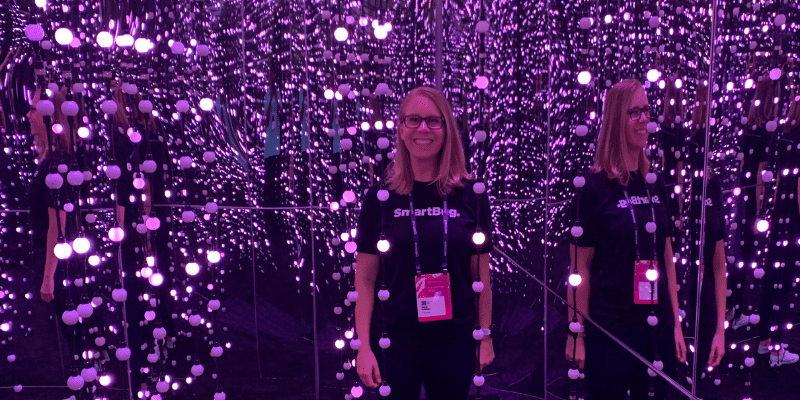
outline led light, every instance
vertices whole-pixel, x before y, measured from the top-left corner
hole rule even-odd
[[[110,32],[104,31],[100,31],[97,35],[96,39],[99,46],[103,48],[108,48],[112,46],[114,42],[114,39]]]
[[[591,81],[592,77],[591,73],[587,71],[583,71],[578,74],[578,82],[581,84],[585,85],[589,83]]]
[[[150,276],[149,281],[152,286],[160,286],[164,281],[163,275],[160,273],[155,273]]]
[[[72,42],[73,38],[73,34],[70,29],[62,27],[56,30],[55,35],[56,42],[62,45],[68,45]]]
[[[209,262],[213,263],[217,263],[219,262],[221,257],[219,252],[215,250],[212,250],[207,252],[207,258]]]
[[[336,40],[342,42],[348,39],[349,34],[347,29],[343,27],[338,27],[334,32],[334,36]]]
[[[146,279],[149,278],[152,274],[153,273],[152,268],[151,268],[147,266],[143,268],[142,268],[140,274],[141,272],[141,276]]]
[[[83,254],[87,253],[90,249],[91,245],[90,241],[87,238],[83,237],[78,237],[80,238],[76,238],[73,242],[73,249],[79,254]]]
[[[133,45],[134,44],[134,40],[132,36],[128,34],[124,34],[119,36],[116,38],[116,44],[121,47],[129,47]]]
[[[382,252],[385,252],[389,250],[390,246],[390,245],[389,241],[385,239],[382,239],[378,241],[377,246],[378,250]]]
[[[333,99],[334,95],[334,93],[332,89],[326,89],[324,93],[324,95],[325,99],[329,99],[327,100]]]
[[[576,273],[569,275],[569,282],[571,286],[576,287],[580,285],[582,283],[582,279],[580,275]]]
[[[186,264],[185,270],[188,275],[194,276],[198,274],[200,270],[200,265],[195,262],[191,262]]]
[[[484,233],[480,232],[475,232],[472,237],[473,242],[477,245],[482,245],[485,241],[486,238]]]
[[[345,345],[345,344],[344,340],[340,339],[339,339],[335,341],[335,347],[338,349],[343,349]]]
[[[123,240],[124,236],[124,231],[122,228],[118,227],[114,227],[109,230],[109,237],[112,241],[117,242],[119,242]]]
[[[143,38],[139,38],[135,40],[134,45],[135,50],[140,53],[145,53],[152,49],[154,45],[149,39]]]
[[[762,233],[767,231],[769,228],[769,222],[766,220],[762,220],[764,219],[757,221],[757,230]]]
[[[106,375],[101,376],[98,380],[101,385],[104,386],[108,386],[112,381],[111,376],[106,374]]]
[[[85,139],[89,138],[91,134],[91,131],[86,127],[80,127],[77,132],[79,137]]]
[[[100,264],[100,257],[96,255],[91,255],[88,260],[90,265],[92,266],[96,266]]]
[[[57,258],[62,260],[69,258],[72,254],[72,247],[67,243],[57,243],[54,248],[54,253]]]
[[[658,279],[658,271],[655,269],[648,269],[645,274],[647,279],[652,282]]]
[[[385,26],[379,25],[375,27],[374,32],[375,37],[380,40],[385,39],[386,39],[387,35],[388,35],[388,31]]]
[[[200,108],[205,111],[209,111],[213,108],[214,104],[213,100],[209,98],[204,98],[200,100]]]
[[[660,78],[660,74],[661,75],[659,71],[655,69],[650,69],[647,73],[647,77],[648,81],[652,82],[656,82]]]

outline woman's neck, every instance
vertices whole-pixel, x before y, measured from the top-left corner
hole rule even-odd
[[[426,160],[412,159],[411,165],[412,169],[413,177],[415,181],[426,182],[430,182],[435,180],[436,176],[437,164],[436,160]]]

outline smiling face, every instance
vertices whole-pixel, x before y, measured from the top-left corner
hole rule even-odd
[[[647,130],[647,125],[650,121],[649,114],[641,113],[640,118],[633,120],[627,117],[626,130],[626,137],[629,150],[641,150],[646,146],[649,134]],[[631,98],[626,110],[637,108],[642,109],[650,106],[644,88],[639,88]]]
[[[398,132],[401,139],[408,150],[413,163],[437,160],[444,143],[445,133],[445,126],[438,129],[431,129],[426,122],[422,122],[417,128],[408,128],[401,122],[398,127]],[[417,95],[411,99],[405,108],[402,112],[403,117],[416,116],[423,118],[432,117],[443,117],[443,115],[433,102],[424,96]]]

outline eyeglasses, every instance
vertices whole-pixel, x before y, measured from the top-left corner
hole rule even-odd
[[[631,120],[633,121],[638,120],[641,118],[642,114],[645,114],[649,119],[651,111],[651,107],[647,106],[648,107],[637,108],[633,108],[626,111],[629,115]]]
[[[427,127],[431,129],[441,129],[445,124],[444,118],[435,116],[426,117],[422,117],[417,115],[409,115],[401,118],[401,122],[408,128],[418,128],[424,120]]]

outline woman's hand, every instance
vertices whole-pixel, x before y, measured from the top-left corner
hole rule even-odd
[[[378,364],[373,352],[369,349],[363,347],[359,349],[356,361],[357,372],[359,377],[364,384],[365,385],[371,388],[377,388],[380,384],[382,382],[379,369]]]
[[[480,369],[481,371],[487,366],[493,362],[495,356],[493,349],[493,344],[491,340],[481,340],[480,345],[479,359],[480,363]]]
[[[574,337],[570,334],[567,341],[565,354],[568,361],[573,361],[576,363],[579,369],[583,369],[585,362],[585,352],[584,341],[583,337],[578,337],[577,343],[574,342]],[[575,356],[574,361],[573,359],[573,346],[575,346]]]
[[[42,285],[40,290],[40,294],[43,301],[48,302],[54,299],[54,278],[45,276],[43,279]]]
[[[718,330],[715,334],[712,341],[710,355],[708,361],[708,366],[715,367],[719,365],[725,353],[725,341],[724,330]]]
[[[676,350],[676,357],[678,361],[684,364],[686,363],[686,355],[687,351],[685,342],[680,324],[676,324],[674,331],[675,342]]]

